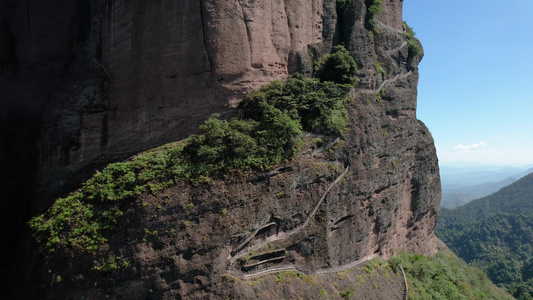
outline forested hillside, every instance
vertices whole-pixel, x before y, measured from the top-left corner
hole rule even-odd
[[[455,228],[459,228],[483,219],[501,212],[513,214],[533,214],[533,172],[523,178],[491,195],[471,202],[463,206],[452,210],[443,208],[441,214],[441,218],[437,226],[437,230]]]
[[[521,178],[533,172],[533,168],[525,169],[522,167],[502,167],[492,166],[452,167],[444,165],[440,168],[442,191],[441,206],[449,209],[453,209],[466,204],[474,200],[488,196],[509,185],[515,182]]]
[[[518,299],[533,299],[533,173],[492,195],[472,202],[462,207],[453,210],[443,209],[442,217],[436,229],[436,235],[459,256],[469,263],[484,270],[492,281],[503,286]]]
[[[508,295],[497,289],[490,282],[485,274],[478,269],[469,266],[462,260],[450,253],[444,251],[433,257],[407,253],[400,253],[396,256],[390,258],[387,265],[396,271],[400,263],[405,270],[407,281],[409,284],[409,299],[418,299],[422,300],[439,299],[474,299],[478,300],[483,299],[509,299]]]

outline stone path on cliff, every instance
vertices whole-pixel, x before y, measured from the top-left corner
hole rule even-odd
[[[398,74],[393,78],[384,80],[382,84],[376,89],[375,90],[371,90],[372,92],[376,92],[380,91],[382,87],[388,83],[393,82],[397,81],[396,80],[405,78],[411,75],[412,71],[410,71],[404,74]]]
[[[405,300],[408,300],[408,285],[405,273],[403,268],[401,264],[399,264],[400,269],[403,276],[404,282],[405,284],[404,295],[403,295]]]
[[[363,89],[358,91],[369,92],[375,92],[373,93],[380,91],[382,87],[388,83],[393,82],[400,78],[404,78],[408,76],[413,72],[411,71],[408,72],[404,74],[398,74],[393,78],[384,80],[384,82],[376,89]],[[401,45],[396,48],[387,51],[385,52],[389,55],[392,53],[400,51],[400,50],[408,45],[408,41],[404,41]],[[397,30],[386,25],[380,22],[378,22],[380,29],[386,29],[394,32],[398,32]]]
[[[342,272],[366,262],[377,256],[373,255],[367,256],[355,261],[343,265],[332,267],[319,269],[312,271],[305,270],[295,265],[280,265],[256,271],[244,272],[235,268],[234,265],[236,261],[252,252],[260,249],[276,241],[286,239],[300,231],[307,226],[314,217],[320,206],[331,189],[345,176],[349,169],[349,165],[333,182],[329,184],[326,190],[312,211],[303,223],[292,230],[285,232],[280,232],[273,236],[268,237],[263,241],[248,248],[246,247],[255,237],[261,230],[269,227],[275,224],[271,223],[262,226],[257,229],[245,239],[242,243],[238,245],[232,253],[228,267],[226,269],[227,272],[236,277],[243,279],[250,279],[275,273],[285,271],[297,271],[309,275],[316,275]],[[378,88],[374,89],[362,89],[358,91],[375,93],[381,90],[387,84],[407,77],[411,75],[413,71],[409,71],[403,74],[398,74],[392,78],[387,79],[382,82]],[[398,52],[408,44],[405,40],[401,45],[394,49],[386,51],[387,53]],[[405,274],[402,269],[403,276],[406,288],[404,292],[404,299],[407,299],[407,282],[405,278]],[[382,24],[382,26],[392,30],[394,30]]]
[[[406,41],[404,41],[400,46],[391,50],[386,51],[387,54],[390,55],[392,53],[400,51],[401,49],[408,45],[408,42]]]
[[[405,32],[405,25],[404,28],[402,31],[398,31],[398,30],[387,25],[379,21],[377,21],[378,29],[382,29],[380,30],[386,29],[393,32],[401,33]]]
[[[313,218],[329,192],[346,174],[349,169],[349,165],[333,182],[329,184],[326,190],[312,211],[303,223],[292,230],[285,232],[280,232],[273,236],[267,238],[263,241],[245,250],[245,248],[255,237],[261,230],[278,224],[272,222],[262,226],[257,229],[251,234],[240,244],[232,252],[229,264],[227,270],[230,274],[243,279],[248,279],[275,273],[281,271],[298,271],[308,275],[313,275],[329,273],[340,272],[348,269],[372,259],[375,256],[369,256],[345,265],[334,267],[316,270],[310,273],[300,269],[293,265],[276,266],[254,272],[243,272],[233,267],[236,261],[252,252],[262,248],[273,242],[285,239],[297,233],[307,226]],[[386,80],[375,90],[361,90],[364,92],[370,92],[374,93],[380,90],[384,85],[406,77],[412,74],[412,70],[404,74],[398,74],[394,77]],[[399,47],[404,47],[405,43]]]
[[[345,271],[358,265],[366,262],[375,257],[373,256],[369,256],[343,265],[327,268],[318,269],[314,271],[307,271],[298,267],[294,265],[289,265],[277,266],[266,269],[253,272],[244,272],[230,268],[227,269],[228,272],[234,276],[241,278],[246,280],[279,272],[284,271],[296,271],[300,272],[309,276],[325,274],[341,272]]]
[[[369,261],[376,256],[369,256],[362,259],[354,261],[350,263],[344,265],[333,267],[320,269],[310,272],[301,269],[293,265],[288,265],[278,266],[267,269],[249,273],[240,272],[240,271],[232,269],[228,267],[227,272],[236,277],[246,280],[277,273],[277,272],[290,271],[295,271],[300,272],[308,276],[312,276],[316,275],[327,274],[342,272],[357,266],[364,263]],[[399,265],[402,275],[402,277],[405,287],[401,296],[401,300],[402,299],[408,300],[408,285],[405,273],[403,267]],[[379,268],[375,270],[379,272]]]
[[[375,88],[364,88],[358,89],[354,92],[372,93],[376,93],[380,91],[383,87],[384,86],[389,83],[394,82],[399,79],[402,79],[407,77],[411,75],[412,73],[412,71],[408,71],[407,73],[402,74],[398,74],[395,76],[391,78],[384,80],[380,85],[380,86],[374,89]]]
[[[243,257],[249,253],[260,249],[275,241],[282,240],[287,238],[297,233],[307,226],[313,218],[329,192],[346,174],[349,169],[348,165],[343,172],[331,183],[328,186],[313,210],[302,224],[298,226],[294,229],[287,232],[281,232],[274,236],[270,237],[248,249],[244,249],[246,245],[250,242],[261,229],[273,225],[272,223],[262,226],[256,230],[242,243],[233,251],[234,253],[230,260],[229,266],[227,267],[227,271],[236,276],[241,278],[246,279],[286,270],[298,270],[296,267],[291,265],[287,266],[277,266],[263,270],[261,270],[256,273],[243,272],[235,269],[233,266],[236,260]],[[335,270],[330,272],[336,272]]]

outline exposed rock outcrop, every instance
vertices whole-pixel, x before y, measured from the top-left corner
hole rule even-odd
[[[28,218],[49,206],[54,197],[74,189],[99,168],[143,150],[185,137],[197,128],[199,124],[214,112],[230,116],[244,93],[274,79],[281,79],[296,71],[311,73],[312,65],[307,46],[313,44],[320,53],[328,52],[333,42],[336,21],[334,1],[311,0],[241,1],[190,0],[156,2],[115,0],[37,1],[1,0],[0,6],[0,92],[2,99],[0,114],[0,164],[0,179],[3,188],[2,239],[14,247]],[[17,251],[9,251],[1,260],[2,268],[8,270]]]
[[[429,254],[437,252],[437,240],[433,234],[440,210],[440,181],[434,144],[429,131],[416,117],[417,66],[423,53],[410,54],[401,15],[402,0],[383,0],[383,14],[377,17],[377,28],[373,33],[365,28],[365,1],[355,0],[339,17],[333,0],[219,1],[212,0],[147,3],[140,1],[108,0],[51,5],[65,11],[69,20],[58,25],[68,36],[55,53],[65,52],[70,60],[50,63],[62,71],[45,67],[49,84],[39,88],[38,111],[43,110],[40,132],[38,182],[41,194],[77,184],[98,166],[154,146],[185,137],[214,111],[229,117],[244,93],[274,79],[282,79],[295,72],[312,73],[312,56],[327,53],[333,44],[344,43],[358,64],[358,83],[351,93],[350,117],[351,129],[338,141],[324,137],[325,146],[309,146],[299,159],[268,175],[247,173],[215,179],[211,184],[197,187],[182,183],[155,196],[146,194],[127,207],[108,245],[98,253],[98,265],[104,265],[110,256],[127,262],[111,277],[94,269],[94,257],[72,252],[73,258],[53,255],[36,273],[26,278],[43,284],[49,298],[100,298],[106,295],[118,298],[124,290],[138,290],[141,298],[214,298],[249,295],[258,288],[239,283],[230,288],[221,276],[228,273],[243,278],[258,271],[284,267],[313,274],[376,256],[387,257],[397,249]],[[19,73],[9,73],[14,82],[22,82],[22,70],[29,72],[30,61],[45,61],[40,50],[25,61],[16,49],[18,61],[11,59]],[[12,6],[13,14],[30,14],[34,7],[31,2]],[[29,34],[11,29],[17,41],[31,40]],[[39,293],[43,287],[38,285],[28,293]],[[13,96],[25,90],[17,84]]]
[[[95,165],[126,157],[142,150],[185,137],[196,129],[200,123],[213,113],[229,114],[245,93],[275,79],[281,79],[297,71],[310,73],[312,66],[307,47],[318,43],[323,54],[329,50],[333,41],[335,17],[326,18],[334,13],[334,3],[320,0],[278,1],[187,1],[151,3],[116,0],[92,2],[90,31],[82,52],[69,69],[60,89],[55,90],[45,110],[40,148],[41,153],[39,185],[48,192],[55,187],[59,190],[69,183],[76,183],[94,171]]]

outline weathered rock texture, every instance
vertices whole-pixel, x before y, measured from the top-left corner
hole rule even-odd
[[[68,70],[61,89],[55,90],[45,110],[40,148],[40,187],[47,189],[64,187],[66,178],[88,176],[82,171],[94,172],[94,166],[132,154],[148,148],[185,137],[196,129],[200,123],[213,113],[230,114],[245,92],[255,89],[274,79],[281,79],[298,70],[310,73],[311,67],[308,45],[324,43],[325,53],[332,45],[335,24],[323,16],[334,13],[334,5],[319,0],[235,1],[196,0],[155,2],[114,0],[92,2],[91,24],[81,53]]]
[[[133,0],[81,1],[53,1],[45,7],[38,1],[17,2],[10,5],[10,14],[2,19],[2,40],[10,41],[0,54],[4,63],[2,92],[10,96],[7,102],[23,112],[30,107],[42,121],[40,128],[32,127],[28,145],[39,135],[39,142],[30,152],[39,171],[37,181],[39,196],[76,184],[101,165],[153,146],[185,137],[214,111],[229,116],[244,93],[274,79],[282,79],[295,72],[312,73],[312,56],[327,53],[333,44],[344,43],[358,63],[358,83],[352,94],[354,101],[350,108],[351,130],[334,146],[310,150],[280,172],[266,176],[247,174],[215,180],[210,186],[194,187],[181,184],[157,196],[145,195],[129,206],[110,242],[97,256],[102,262],[113,254],[130,263],[112,276],[93,271],[94,257],[72,253],[73,257],[55,256],[25,280],[41,284],[28,289],[30,295],[36,295],[44,289],[48,298],[118,298],[128,290],[141,298],[179,298],[200,299],[256,295],[261,287],[266,289],[270,283],[258,287],[239,283],[231,287],[222,278],[228,267],[239,276],[251,274],[243,258],[234,259],[238,253],[298,227],[311,213],[328,185],[347,167],[349,171],[330,191],[307,227],[285,239],[266,244],[258,252],[270,253],[272,249],[285,249],[282,256],[251,257],[251,262],[277,259],[254,267],[260,270],[278,266],[289,266],[311,273],[375,256],[386,257],[400,249],[429,254],[436,252],[436,239],[432,233],[439,214],[440,182],[434,144],[428,130],[416,118],[417,66],[422,54],[410,58],[401,16],[402,0],[382,0],[384,13],[379,15],[376,33],[364,28],[365,1],[355,0],[342,16],[338,16],[333,0],[213,1],[143,1]],[[269,225],[242,249],[237,249],[254,231]],[[61,12],[62,20],[47,27],[44,20]],[[271,298],[298,296],[289,291],[270,294]],[[50,285],[50,279],[57,280],[57,274],[63,279],[62,283]],[[194,209],[185,209],[189,203],[194,203]]]
[[[1,216],[2,240],[14,247],[29,216],[45,209],[53,198],[75,188],[97,169],[112,161],[123,159],[137,152],[185,137],[197,128],[199,124],[214,112],[229,116],[244,93],[274,79],[281,79],[296,71],[311,73],[312,65],[306,46],[316,43],[318,52],[327,53],[333,42],[336,18],[334,1],[307,0],[243,1],[186,0],[180,1],[73,0],[29,1],[0,0],[0,93],[2,100],[0,114],[0,178],[4,193],[2,204],[5,208]],[[15,260],[10,250],[0,261],[4,270]]]

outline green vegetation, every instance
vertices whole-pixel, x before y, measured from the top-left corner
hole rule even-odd
[[[348,11],[347,10],[352,2],[352,0],[337,0],[336,3],[337,16],[338,15],[340,15],[346,11]]]
[[[411,27],[404,21],[404,25],[406,29],[406,31],[405,35],[407,39],[408,45],[408,56],[407,61],[409,64],[412,62],[413,58],[417,56],[421,53],[422,49],[420,41],[415,37],[415,33]]]
[[[375,98],[378,103],[380,103],[382,99],[386,96],[387,92],[385,87],[384,86],[375,93]]]
[[[529,279],[528,281],[519,283],[515,283],[509,286],[508,287],[508,292],[513,295],[516,299],[523,300],[528,300],[533,299],[533,279]],[[530,271],[533,266],[530,264],[530,266],[529,264]]]
[[[303,273],[296,271],[280,271],[282,272],[277,272],[273,275],[275,283],[286,283],[290,284],[293,280],[298,279],[306,282],[314,280],[309,276],[308,276]]]
[[[409,299],[421,299],[425,300],[432,299],[508,299],[508,296],[498,291],[482,271],[478,269],[468,266],[467,264],[451,254],[438,254],[434,257],[427,257],[422,255],[406,253],[401,253],[398,255],[390,258],[388,262],[390,266],[394,271],[398,272],[400,263],[404,268],[409,286]]]
[[[298,150],[300,145],[298,137],[302,132],[298,121],[290,118],[287,114],[268,104],[259,110],[258,120],[240,120],[235,118],[230,121],[220,120],[218,115],[213,116],[200,126],[201,135],[190,136],[188,144],[182,149],[186,162],[191,165],[190,172],[194,177],[204,177],[216,171],[223,171],[252,168],[263,169],[287,159],[291,159]]]
[[[377,28],[376,17],[376,15],[382,12],[382,4],[380,0],[365,0],[366,9],[365,22],[365,28],[373,32],[376,32]]]
[[[501,189],[497,192],[491,195],[473,201],[465,205],[452,210],[446,209],[442,210],[441,218],[436,230],[457,228],[458,230],[470,224],[489,217],[501,212],[512,214],[516,214],[533,215],[533,202],[531,198],[533,194],[533,173],[524,177],[510,185]]]
[[[504,287],[517,299],[533,299],[533,204],[531,200],[533,193],[533,173],[489,196],[471,202],[464,206],[451,210],[443,209],[440,221],[436,229],[437,236],[442,240],[460,257],[469,263],[484,270],[493,282]]]
[[[438,233],[450,248],[467,262],[484,270],[494,283],[501,284],[507,288],[513,287],[518,284],[525,285],[533,292],[533,251],[533,215],[528,216],[513,214],[499,213],[458,230],[445,230]],[[533,293],[529,296],[533,297]]]
[[[356,81],[357,66],[354,60],[348,51],[343,46],[340,45],[333,47],[332,53],[326,55],[320,59],[315,67],[315,76],[322,81],[326,81],[344,84],[354,85]]]
[[[95,265],[92,270],[94,270],[105,273],[111,273],[118,269],[125,268],[129,266],[129,263],[125,260],[120,257],[112,255],[108,257],[108,258],[103,264],[99,264],[99,262],[95,261]]]
[[[347,102],[346,94],[350,86],[329,81],[320,82],[316,79],[307,78],[297,73],[285,83],[277,81],[268,84],[257,91],[249,93],[240,104],[242,118],[249,120],[256,121],[263,119],[266,113],[270,119],[273,113],[288,117],[287,122],[290,120],[297,121],[305,131],[335,134],[341,134],[347,130],[348,122],[348,114],[345,106]],[[272,151],[287,151],[289,156],[294,155],[294,149],[291,143],[287,144],[284,136],[273,136]],[[273,135],[283,134],[284,129],[281,133],[276,130],[271,130]],[[289,130],[293,130],[293,123],[289,123]],[[273,129],[265,126],[261,130]],[[292,135],[291,131],[283,135]],[[279,122],[273,122],[277,127]]]
[[[383,69],[384,65],[385,64],[376,61],[375,65],[375,69],[378,74],[381,74],[385,76],[386,75],[386,71]]]
[[[319,291],[319,296],[323,298],[328,298],[329,296],[326,290],[324,289],[323,289]]]
[[[372,275],[374,273],[375,269],[373,264],[368,264],[363,268],[366,273],[370,275]]]
[[[334,53],[320,61],[316,71],[323,76],[321,81],[297,74],[285,82],[275,81],[247,95],[240,105],[240,117],[227,121],[215,114],[199,127],[201,134],[191,136],[185,140],[148,151],[125,162],[111,164],[88,180],[81,188],[66,197],[58,199],[45,213],[30,220],[29,224],[37,241],[51,252],[61,249],[75,249],[88,253],[96,252],[107,240],[106,236],[119,222],[124,206],[144,192],[156,193],[181,181],[188,181],[194,185],[208,183],[213,176],[233,170],[266,170],[280,163],[293,159],[303,145],[302,130],[337,135],[344,133],[348,127],[348,114],[345,106],[348,99],[346,95],[351,83],[356,82],[349,77],[355,75],[353,59],[343,47],[336,47]],[[191,202],[185,209],[190,210],[195,206]],[[333,70],[340,73],[339,77],[332,74]]]
[[[340,296],[344,298],[352,299],[354,295],[354,291],[352,289],[348,288],[345,289],[339,293]]]
[[[283,281],[283,277],[280,272],[278,272],[274,274],[276,284],[277,283],[279,283]]]
[[[114,163],[107,166],[102,172],[98,172],[91,178],[78,190],[63,198],[58,199],[46,213],[31,219],[29,224],[38,242],[42,243],[48,251],[54,251],[58,248],[64,247],[82,250],[86,252],[95,252],[106,240],[105,233],[115,227],[123,213],[120,208],[121,202],[138,196],[145,191],[153,192],[160,189],[152,187],[171,186],[174,182],[174,178],[178,177],[178,155],[182,147],[182,142],[171,146],[165,146],[149,151],[126,162]]]

